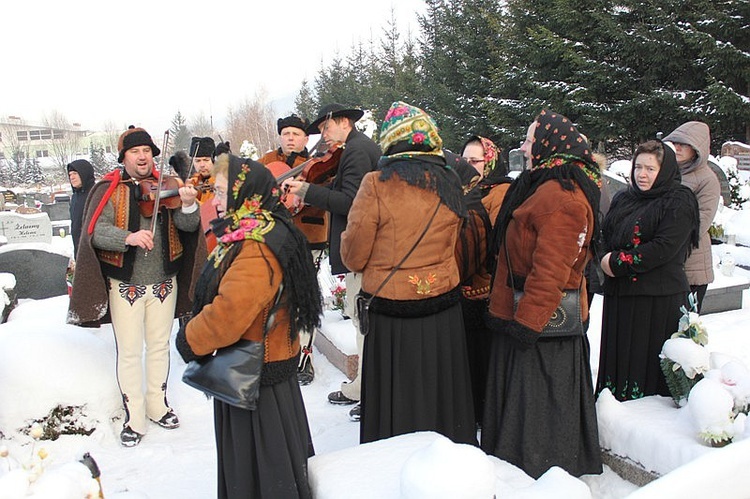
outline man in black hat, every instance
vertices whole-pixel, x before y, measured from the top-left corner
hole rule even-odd
[[[309,125],[308,120],[302,118],[292,113],[291,115],[283,118],[279,118],[277,122],[277,129],[280,139],[280,144],[279,148],[268,152],[258,160],[261,164],[268,165],[274,162],[279,161],[285,163],[290,169],[309,159],[309,153],[307,149],[308,135],[307,128]]]
[[[108,173],[92,188],[86,206],[68,315],[68,323],[81,324],[95,321],[112,322],[117,352],[116,371],[125,411],[125,418],[120,435],[122,446],[136,446],[146,432],[149,420],[166,429],[178,428],[179,420],[167,401],[167,381],[169,370],[170,336],[175,316],[188,313],[192,306],[188,293],[192,282],[206,258],[204,237],[199,237],[200,217],[196,200],[197,192],[190,184],[179,189],[180,206],[172,209],[146,202],[141,189],[158,183],[154,159],[161,151],[143,128],[131,127],[120,136],[118,143],[120,168]]]
[[[341,234],[346,227],[348,212],[365,174],[375,169],[382,154],[379,146],[371,139],[355,128],[355,124],[364,114],[363,110],[348,108],[336,102],[322,107],[316,119],[306,128],[309,134],[320,134],[329,148],[337,144],[343,145],[344,149],[339,161],[337,172],[331,184],[327,186],[312,184],[291,179],[284,180],[283,187],[291,193],[300,197],[305,203],[330,211],[329,238],[329,260],[332,274],[346,274],[347,306],[345,313],[353,319],[359,338],[358,323],[353,308],[354,298],[361,288],[361,276],[351,273],[342,263],[340,253]],[[329,394],[329,401],[336,404],[351,404],[359,401],[359,393],[355,393],[350,397],[339,391]]]

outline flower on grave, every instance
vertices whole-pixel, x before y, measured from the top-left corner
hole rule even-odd
[[[673,334],[670,338],[689,338],[699,345],[704,346],[708,343],[708,333],[697,312],[697,300],[694,293],[689,293],[688,298],[690,307],[690,311],[683,305],[680,309],[683,315],[681,317],[678,324],[678,331]]]
[[[331,306],[333,310],[339,310],[343,312],[346,298],[346,288],[342,284],[338,284],[335,288],[332,289],[333,300]]]
[[[679,408],[686,404],[691,390],[702,379],[709,368],[709,352],[703,348],[708,342],[708,333],[697,312],[697,300],[694,293],[689,293],[688,300],[690,310],[683,305],[680,309],[682,315],[678,323],[678,330],[664,343],[660,356],[660,366],[673,400]]]

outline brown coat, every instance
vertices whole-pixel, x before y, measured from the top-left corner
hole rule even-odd
[[[515,321],[532,330],[540,332],[561,300],[563,290],[581,288],[581,296],[585,298],[586,288],[582,273],[590,257],[589,246],[594,222],[592,210],[581,190],[569,191],[563,189],[557,181],[551,180],[544,183],[515,211],[507,230],[506,238],[513,275],[525,277],[524,295],[519,302],[517,311],[513,312],[513,295],[507,281],[508,271],[504,245],[500,249],[494,283],[490,296],[489,312],[493,316]],[[583,320],[588,318],[588,302],[582,298],[581,305]]]
[[[206,305],[199,314],[193,317],[186,327],[186,339],[194,354],[201,356],[209,354],[215,350],[232,344],[241,339],[260,341],[263,335],[263,329],[267,315],[274,303],[283,275],[281,267],[275,256],[267,246],[258,242],[249,240],[242,243],[243,247],[222,278],[217,295],[211,303]],[[287,360],[296,356],[300,349],[299,339],[291,340],[290,335],[290,323],[287,309],[282,306],[277,309],[274,325],[268,333],[265,342],[265,363]]]
[[[374,293],[392,270],[410,250],[434,212],[439,199],[437,194],[407,184],[395,175],[389,180],[382,182],[378,179],[380,172],[372,172],[365,175],[350,210],[346,229],[341,235],[341,256],[344,264],[350,271],[363,273],[362,288],[365,292]],[[414,251],[377,296],[393,300],[419,300],[441,295],[457,287],[459,283],[459,269],[453,254],[460,227],[460,218],[442,203],[427,233]]]
[[[494,228],[501,206],[506,193],[511,184],[509,183],[504,183],[492,187],[487,195],[482,198],[482,203],[487,211],[489,216],[489,220]]]

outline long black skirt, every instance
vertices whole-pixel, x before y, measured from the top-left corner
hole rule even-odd
[[[605,295],[603,307],[600,358],[597,385],[597,393],[607,387],[617,399],[623,401],[650,395],[671,396],[660,366],[659,355],[665,342],[678,328],[679,320],[681,316],[680,307],[687,303],[687,292],[673,295],[661,296],[627,296]]]
[[[365,337],[361,405],[360,439],[363,443],[417,431],[435,431],[458,443],[477,444],[471,386],[461,306],[457,304],[436,314],[415,318],[392,317],[370,312],[370,333]]]
[[[481,423],[484,410],[484,404],[491,347],[492,334],[485,322],[484,315],[487,305],[486,300],[470,300],[462,298],[461,303],[466,334],[467,349],[474,402],[474,411],[477,423]]]
[[[218,498],[236,499],[259,498],[311,498],[312,494],[308,484],[307,459],[314,454],[304,403],[296,376],[292,375],[284,382],[268,386],[261,386],[258,407],[255,411],[244,410],[218,401],[214,402],[215,431],[218,462]]]
[[[481,439],[481,449],[522,469],[536,480],[552,466],[559,466],[572,475],[597,474],[602,472],[593,386],[589,360],[589,345],[586,336],[545,339],[539,339],[533,347],[525,348],[505,334],[495,333],[493,337]]]

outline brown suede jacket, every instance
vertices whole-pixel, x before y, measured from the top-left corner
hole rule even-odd
[[[232,344],[241,339],[260,341],[263,336],[263,329],[266,318],[275,301],[282,278],[282,272],[279,262],[268,247],[258,242],[249,240],[242,243],[243,247],[222,278],[217,295],[211,303],[204,306],[200,313],[193,317],[187,325],[185,332],[187,341],[192,351],[199,356],[210,354],[215,350]],[[299,338],[291,340],[288,310],[283,305],[286,297],[282,296],[273,325],[265,338],[265,355],[264,364],[288,360],[296,357],[300,349]]]
[[[378,179],[380,172],[372,172],[365,175],[349,212],[347,226],[341,237],[341,255],[344,265],[353,272],[363,273],[362,290],[371,294],[375,292],[391,271],[408,252],[424,229],[438,202],[438,194],[409,185],[394,174],[392,178],[383,182]],[[421,300],[436,297],[456,288],[459,283],[459,272],[454,253],[460,227],[460,218],[442,203],[428,231],[413,252],[377,296],[393,300]]]
[[[504,183],[492,187],[487,195],[482,198],[482,203],[487,211],[492,225],[494,227],[498,215],[504,198],[511,184],[509,183]]]
[[[573,191],[564,190],[556,180],[550,180],[541,185],[514,213],[508,227],[505,239],[514,276],[525,278],[524,294],[519,302],[517,311],[513,312],[513,294],[507,279],[508,268],[504,244],[497,257],[497,268],[490,298],[489,311],[491,316],[514,321],[536,332],[540,332],[548,321],[561,299],[563,290],[581,288],[581,296],[586,297],[585,281],[582,273],[590,257],[589,246],[594,224],[593,213],[582,191],[577,188]],[[584,322],[588,317],[587,300],[581,299],[582,318]],[[514,285],[519,286],[517,279]]]

